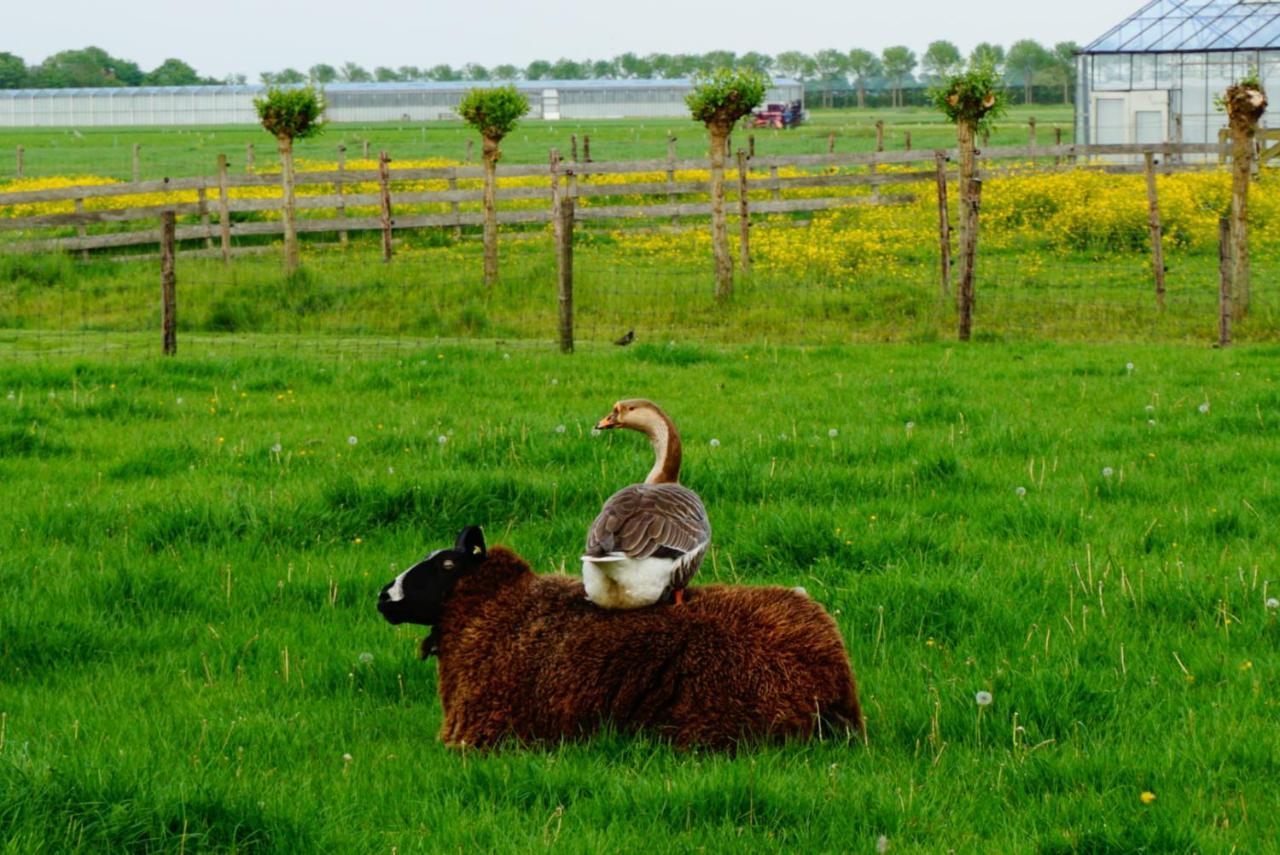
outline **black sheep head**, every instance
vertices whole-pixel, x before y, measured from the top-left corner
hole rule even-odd
[[[378,606],[380,612],[391,624],[410,623],[434,626],[441,619],[445,602],[458,579],[485,560],[487,553],[482,531],[478,526],[469,526],[461,531],[453,548],[438,550],[400,574],[379,593]]]

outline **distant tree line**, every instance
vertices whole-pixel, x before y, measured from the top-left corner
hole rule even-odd
[[[304,71],[293,68],[261,72],[258,79],[265,84],[356,82],[484,81],[682,78],[726,67],[797,79],[805,84],[810,100],[824,106],[899,105],[924,102],[923,90],[949,77],[970,62],[989,63],[1026,104],[1052,93],[1055,101],[1070,102],[1076,74],[1075,42],[1060,42],[1050,48],[1027,38],[1006,47],[984,41],[966,57],[950,40],[933,41],[920,56],[904,45],[890,46],[877,53],[864,49],[825,49],[812,54],[789,50],[772,56],[755,52],[710,51],[702,54],[624,53],[610,59],[536,60],[524,66],[505,64],[488,67],[474,63],[456,67],[447,64],[365,68],[351,61],[338,66],[320,62]],[[146,73],[135,63],[113,57],[98,47],[57,53],[34,67],[11,53],[0,53],[0,89],[164,85],[244,84],[246,75],[234,74],[219,80],[200,77],[188,63],[172,58]]]

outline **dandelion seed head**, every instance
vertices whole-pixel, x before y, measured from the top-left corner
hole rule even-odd
[[[1275,597],[1270,597],[1265,602],[1265,607],[1270,610],[1274,611],[1280,609],[1280,600]]]
[[[1155,410],[1155,405],[1149,404],[1144,407],[1146,413],[1153,413]]]
[[[550,385],[554,386],[558,385],[559,381],[557,378],[552,378],[550,381]]]
[[[353,435],[348,437],[348,445],[354,446],[359,442],[356,436]]]
[[[392,475],[393,475],[395,471],[393,466],[388,466],[387,469],[387,474]]]
[[[836,438],[839,434],[838,429],[834,428],[830,428],[827,433],[829,438]]]
[[[278,442],[271,446],[271,452],[275,454],[280,454],[282,451],[282,444]]]
[[[975,702],[980,706],[986,706],[992,703],[993,698],[990,692],[986,691],[978,691],[975,695]]]
[[[1109,466],[1102,468],[1102,474],[1104,478],[1110,478],[1113,476],[1114,472],[1113,468]]]
[[[510,360],[511,357],[509,353],[503,353],[502,358],[505,360]]]
[[[344,753],[342,756],[344,763],[349,763],[353,761],[353,756],[349,753]]]
[[[1207,414],[1210,410],[1210,403],[1206,401],[1202,403],[1198,406],[1198,411],[1202,414]]]
[[[875,846],[876,852],[880,855],[884,855],[889,849],[889,841],[886,835],[880,835],[877,839]]]
[[[437,441],[439,445],[445,445],[448,441],[448,437],[442,434],[437,437]]]
[[[373,662],[374,657],[371,652],[361,652],[358,657],[359,661],[363,664],[369,664]]]
[[[10,400],[15,400],[16,396],[14,391],[10,390],[7,395],[7,399]]]
[[[566,431],[566,427],[563,423],[556,426],[555,431],[558,434],[564,434]]]
[[[1130,373],[1134,371],[1135,367],[1134,362],[1126,362],[1126,371]]]
[[[1026,488],[1023,486],[1018,486],[1015,491],[1015,494],[1019,497],[1024,497],[1027,492]]]
[[[907,421],[904,426],[905,429],[908,433],[914,430],[917,424],[913,421]]]
[[[721,443],[718,438],[713,438],[709,440],[709,445],[713,448],[720,447]]]

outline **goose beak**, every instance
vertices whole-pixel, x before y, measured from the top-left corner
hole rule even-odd
[[[596,423],[595,428],[598,430],[605,430],[615,428],[619,426],[619,422],[615,418],[615,414],[611,412]]]

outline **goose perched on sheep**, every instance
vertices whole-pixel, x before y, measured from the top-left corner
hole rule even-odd
[[[710,524],[704,505],[696,493],[678,483],[683,448],[674,424],[658,406],[648,400],[630,399],[617,402],[609,413],[595,425],[598,430],[625,428],[645,433],[650,439],[657,459],[644,481],[624,488],[611,495],[589,529],[583,561],[583,580],[588,599],[605,608],[639,608],[670,599],[677,604],[683,603],[684,590],[699,568],[711,538]]]
[[[421,658],[437,657],[439,695],[443,710],[442,741],[457,748],[493,748],[506,739],[543,744],[587,736],[608,725],[627,733],[646,733],[684,748],[699,746],[732,751],[744,742],[849,736],[862,732],[863,722],[856,686],[840,630],[821,605],[802,593],[780,587],[708,585],[695,588],[681,608],[602,610],[587,600],[580,580],[562,575],[533,573],[523,558],[500,546],[487,550],[479,527],[467,527],[452,548],[437,550],[383,587],[376,606],[387,622],[429,625],[433,629],[420,648]]]

